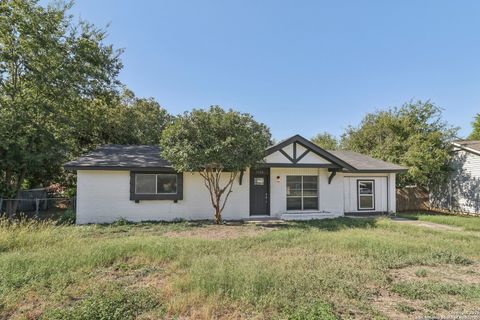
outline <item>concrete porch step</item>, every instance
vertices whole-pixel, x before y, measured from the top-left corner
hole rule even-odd
[[[336,218],[342,216],[342,214],[328,213],[293,213],[291,214],[282,214],[281,217],[282,220],[306,220],[321,219],[325,219]]]

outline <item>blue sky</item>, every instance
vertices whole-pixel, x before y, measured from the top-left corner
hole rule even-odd
[[[270,127],[274,138],[279,139],[298,133],[308,138],[319,132],[326,131],[339,136],[348,125],[357,125],[367,112],[391,106],[397,106],[412,99],[431,100],[444,109],[444,117],[450,124],[461,127],[460,136],[468,135],[474,115],[480,110],[480,1],[292,1],[267,0],[233,1],[180,1],[77,0],[71,13],[102,27],[110,23],[108,41],[118,48],[126,48],[122,58],[125,66],[119,78],[140,97],[153,97],[172,114],[216,104],[250,113]]]

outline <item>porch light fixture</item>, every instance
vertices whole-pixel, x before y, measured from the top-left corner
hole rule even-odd
[[[280,182],[280,176],[277,176],[276,179],[277,182]]]

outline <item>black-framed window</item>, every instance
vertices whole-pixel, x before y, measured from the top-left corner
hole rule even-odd
[[[172,172],[131,172],[130,195],[130,200],[181,200],[183,197],[183,174]]]
[[[287,198],[287,211],[306,210],[318,210],[318,176],[286,176]]]
[[[375,180],[357,180],[357,194],[358,210],[375,210]]]

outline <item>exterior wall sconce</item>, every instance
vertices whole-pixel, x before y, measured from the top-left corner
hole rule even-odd
[[[276,179],[277,182],[280,182],[280,176],[277,176]]]

